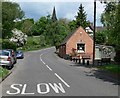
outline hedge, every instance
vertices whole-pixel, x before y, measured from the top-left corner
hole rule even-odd
[[[2,43],[2,49],[12,49],[16,51],[17,47],[16,43],[12,42],[11,42],[8,40],[3,40]]]

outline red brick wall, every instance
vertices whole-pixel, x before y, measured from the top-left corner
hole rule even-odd
[[[85,53],[87,53],[91,55],[91,59],[92,57],[93,53],[92,55],[93,51],[93,39],[90,37],[89,36],[82,27],[79,27],[75,33],[70,37],[66,44],[66,54],[70,54],[72,51],[71,52],[72,48],[78,49],[77,48],[77,43],[85,43]],[[79,33],[82,32],[82,34]]]
[[[61,57],[65,57],[66,53],[66,45],[61,45],[59,48],[59,56]]]

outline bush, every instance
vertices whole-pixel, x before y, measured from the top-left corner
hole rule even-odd
[[[11,49],[16,50],[17,46],[16,43],[12,42],[11,42],[8,40],[3,40],[2,43],[2,49]]]
[[[114,59],[116,62],[120,63],[120,50],[116,50],[116,55]]]
[[[106,39],[106,37],[104,33],[105,32],[97,32],[96,35],[96,41],[94,41],[98,44],[102,44],[105,43]]]

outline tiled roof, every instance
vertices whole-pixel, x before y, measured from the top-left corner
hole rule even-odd
[[[79,28],[78,28],[72,32],[68,34],[61,44],[61,45],[66,44],[69,39]]]

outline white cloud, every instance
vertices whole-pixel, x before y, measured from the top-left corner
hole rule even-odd
[[[9,1],[22,2],[94,2],[94,0],[73,0],[75,1],[71,0],[26,0],[28,1],[20,0],[11,0]]]
[[[69,20],[75,19],[75,13],[65,13],[67,14],[63,17],[69,19],[71,19]]]
[[[73,0],[28,0],[24,2],[24,0],[16,0],[20,5],[22,9],[25,12],[26,16],[26,17],[31,18],[35,18],[33,19],[37,20],[42,16],[47,16],[48,14],[52,14],[53,7],[55,6],[56,8],[57,17],[60,18],[66,18],[71,19],[71,20],[75,18],[76,14],[78,11],[78,9],[80,5],[80,3],[82,3],[86,12],[87,16],[87,20],[91,20],[89,21],[93,22],[94,14],[94,5],[93,1],[95,0],[84,0],[84,3],[83,0],[74,0],[74,3]],[[97,25],[101,25],[100,20],[101,13],[103,12],[104,8],[104,4],[101,4],[98,0],[97,2]]]

